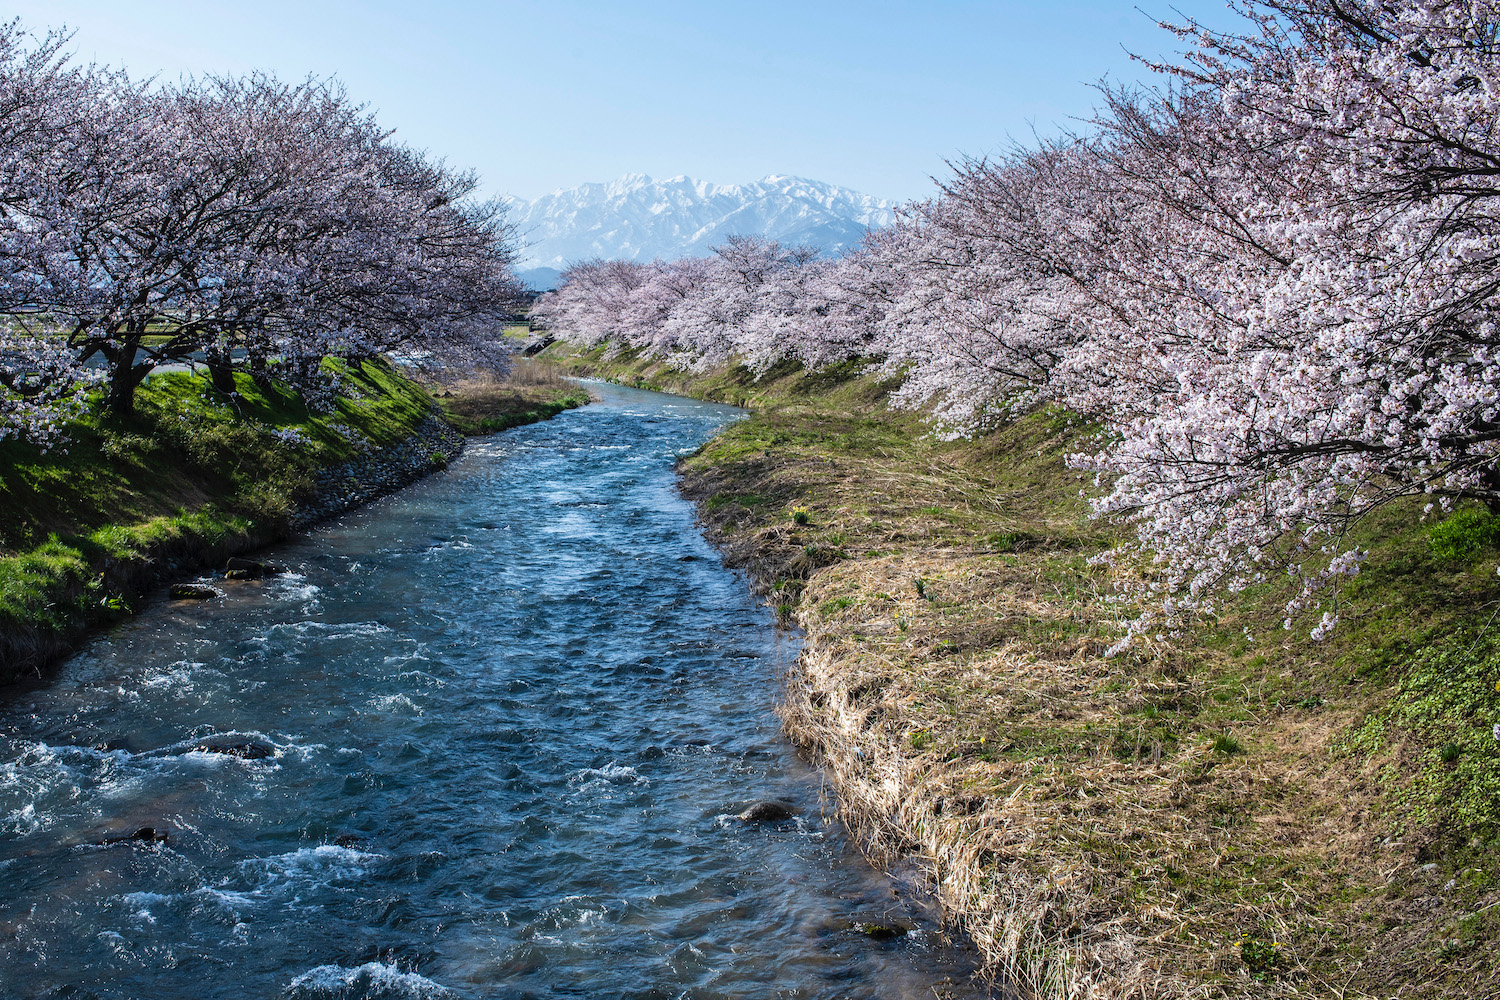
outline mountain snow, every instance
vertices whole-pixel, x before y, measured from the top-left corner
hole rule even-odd
[[[778,174],[750,184],[716,185],[681,176],[659,181],[642,174],[631,174],[609,183],[594,183],[557,191],[530,202],[511,198],[505,199],[524,246],[518,265],[522,275],[537,287],[551,287],[559,270],[571,262],[595,258],[644,260],[702,255],[731,235],[755,235],[775,239],[785,244],[812,245],[830,254],[856,246],[866,230],[893,222],[893,204],[829,184]]]

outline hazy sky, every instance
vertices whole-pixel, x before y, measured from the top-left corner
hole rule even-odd
[[[125,66],[136,76],[271,70],[283,78],[335,75],[407,142],[482,173],[488,191],[532,198],[555,189],[640,171],[661,178],[682,174],[719,183],[753,181],[775,172],[810,177],[897,201],[928,195],[947,158],[991,153],[1036,130],[1050,134],[1090,111],[1099,77],[1131,82],[1151,76],[1124,51],[1155,57],[1176,52],[1180,43],[1143,12],[1170,19],[1174,9],[1224,26],[1234,23],[1221,0],[1131,0],[1034,4],[945,0],[896,2],[596,0],[429,0],[425,3],[264,0],[12,0],[7,7],[34,31],[65,24],[76,32],[71,46],[80,59]]]

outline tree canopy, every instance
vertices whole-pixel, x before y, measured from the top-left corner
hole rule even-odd
[[[1210,605],[1214,593],[1289,571],[1303,583],[1286,616],[1319,610],[1318,636],[1337,621],[1327,587],[1357,570],[1364,553],[1346,539],[1352,523],[1372,509],[1413,494],[1444,504],[1470,497],[1500,507],[1500,199],[1500,10],[1494,3],[1433,0],[1272,1],[1244,4],[1245,29],[1235,34],[1171,24],[1188,49],[1154,90],[1105,89],[1091,130],[994,159],[958,162],[936,198],[907,206],[895,226],[871,233],[858,251],[832,261],[759,240],[735,240],[710,259],[646,264],[591,262],[574,266],[537,310],[559,334],[589,345],[611,340],[691,366],[736,357],[761,370],[785,357],[813,365],[864,357],[902,381],[895,402],[930,407],[943,433],[969,435],[1030,406],[1057,403],[1094,419],[1104,431],[1074,465],[1095,472],[1094,512],[1132,524],[1137,542],[1106,557],[1144,554],[1152,568],[1128,585],[1154,601],[1137,630]]]
[[[67,37],[55,32],[36,40],[14,20],[0,29],[0,434],[47,442],[100,381],[110,409],[129,414],[136,389],[153,368],[169,362],[205,363],[220,391],[233,392],[235,368],[294,385],[315,402],[328,392],[327,356],[356,359],[390,352],[435,374],[478,366],[503,368],[509,355],[500,335],[522,292],[512,268],[515,238],[498,204],[476,199],[477,179],[400,144],[335,82],[311,79],[291,85],[267,75],[189,80],[169,85],[132,80],[124,72],[73,63],[63,52]]]

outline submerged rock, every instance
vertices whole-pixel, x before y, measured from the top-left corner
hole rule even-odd
[[[789,803],[773,800],[764,800],[753,804],[738,814],[736,818],[743,822],[775,822],[784,821],[793,817],[800,811]]]
[[[274,755],[274,748],[266,744],[250,741],[242,742],[207,742],[198,744],[189,749],[194,751],[221,754],[247,760],[256,760],[268,758]]]
[[[171,586],[169,593],[170,598],[174,600],[202,600],[215,598],[221,596],[221,592],[210,586],[195,584],[176,584]]]
[[[99,843],[105,846],[136,841],[152,843],[165,842],[168,838],[167,831],[159,831],[152,827],[142,827],[132,833],[105,837]]]
[[[225,563],[224,574],[226,580],[251,580],[280,575],[285,572],[285,568],[272,564],[264,563],[239,557],[232,557]]]
[[[855,925],[856,929],[861,933],[874,940],[881,941],[888,941],[904,935],[908,933],[908,929],[902,925],[867,922],[862,922]]]

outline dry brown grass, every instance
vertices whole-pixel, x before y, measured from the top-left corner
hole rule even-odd
[[[931,860],[938,894],[1009,982],[1044,997],[1279,995],[1307,985],[1285,974],[1264,989],[1245,974],[1239,950],[1241,927],[1302,947],[1319,929],[1306,904],[1307,879],[1287,879],[1281,869],[1328,862],[1315,845],[1348,833],[1347,815],[1275,757],[1260,754],[1226,757],[1202,734],[1171,750],[1139,729],[1122,733],[1120,725],[1145,699],[1180,697],[1184,683],[1163,675],[1117,685],[1119,671],[1087,641],[1043,648],[1012,635],[996,635],[987,650],[933,658],[931,636],[952,632],[942,618],[984,606],[999,623],[1059,615],[1059,606],[1038,600],[1032,580],[1008,589],[979,559],[949,558],[941,569],[963,581],[987,579],[1001,586],[959,597],[944,611],[916,598],[899,601],[905,631],[851,608],[816,623],[783,710],[788,730],[833,773],[849,818],[881,853],[917,852]],[[803,607],[816,608],[833,593],[887,592],[917,573],[939,578],[931,557],[912,562],[887,557],[875,565],[838,565],[814,576],[803,594]],[[1245,813],[1244,825],[1225,822],[1227,807]],[[1256,862],[1274,856],[1276,863],[1260,872]]]
[[[835,394],[813,401],[781,384],[760,388],[763,409],[683,465],[683,491],[698,503],[709,534],[808,638],[786,686],[784,726],[829,773],[845,817],[874,856],[923,858],[944,908],[987,956],[991,973],[1013,989],[1042,998],[1500,997],[1492,934],[1475,916],[1500,905],[1493,881],[1464,892],[1448,881],[1461,861],[1424,868],[1445,851],[1440,832],[1402,821],[1400,790],[1423,747],[1395,745],[1378,754],[1350,753],[1348,733],[1393,696],[1389,684],[1364,681],[1338,649],[1320,651],[1271,627],[1269,615],[1249,604],[1196,639],[1144,645],[1107,659],[1127,610],[1112,602],[1110,579],[1086,557],[1111,543],[1108,530],[1085,519],[1076,478],[1059,460],[1078,438],[1066,419],[1041,413],[981,442],[949,446],[922,439],[910,417],[883,413],[862,387],[857,406]],[[722,376],[709,387],[720,399],[751,391]],[[806,525],[789,517],[797,506],[809,511]],[[1238,640],[1242,626],[1265,638]]]
[[[433,394],[451,422],[466,434],[488,433],[521,423],[531,422],[533,415],[550,415],[565,406],[575,406],[587,401],[587,393],[574,381],[565,377],[557,365],[547,361],[517,357],[510,372],[503,378],[486,375],[479,375],[442,388],[433,387]]]

